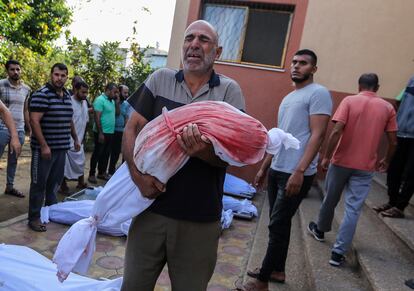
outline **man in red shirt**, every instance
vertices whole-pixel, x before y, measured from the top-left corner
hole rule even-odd
[[[327,194],[322,203],[317,223],[310,222],[308,229],[316,240],[324,242],[324,232],[330,231],[335,209],[345,187],[345,215],[338,232],[329,263],[334,266],[339,266],[344,260],[344,254],[348,251],[354,235],[358,219],[364,202],[369,192],[372,178],[375,171],[386,171],[397,144],[396,131],[397,131],[396,114],[392,105],[376,95],[378,88],[378,76],[372,73],[362,75],[359,79],[359,94],[346,97],[339,106],[332,120],[335,125],[330,135],[325,155],[321,165],[324,170],[328,169],[325,186]],[[388,149],[385,157],[378,163],[377,150],[380,143],[381,137],[385,131],[388,141]]]

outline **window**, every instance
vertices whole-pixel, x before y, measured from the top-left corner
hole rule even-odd
[[[219,34],[219,42],[223,49],[220,61],[244,64],[250,64],[262,66],[267,66],[279,68],[283,67],[286,47],[288,38],[290,25],[294,9],[293,5],[277,5],[235,1],[216,1],[204,1],[202,18],[212,24],[217,30]]]

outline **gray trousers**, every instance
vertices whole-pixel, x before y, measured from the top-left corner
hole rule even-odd
[[[35,220],[40,217],[40,210],[44,202],[46,206],[52,205],[57,203],[56,193],[63,180],[64,174],[64,169],[66,153],[66,150],[52,150],[51,159],[47,160],[41,158],[40,149],[32,149],[31,172],[31,178],[29,202],[29,221]]]
[[[345,188],[345,210],[343,219],[339,228],[335,243],[332,250],[334,252],[342,255],[348,251],[352,241],[363,204],[369,192],[373,175],[373,172],[366,171],[342,167],[330,164],[325,183],[326,196],[325,196],[320,209],[317,225],[320,231],[326,232],[330,231],[334,214],[335,208],[340,200],[342,192]]]

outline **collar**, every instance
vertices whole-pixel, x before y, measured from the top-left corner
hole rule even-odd
[[[21,87],[21,86],[23,83],[20,79],[17,85],[13,85],[10,80],[8,76],[7,79],[9,83],[10,87],[14,88],[18,89],[17,88]]]
[[[210,78],[208,82],[209,83],[209,87],[212,88],[220,85],[220,78],[218,74],[216,74],[214,70],[213,70],[211,74]],[[184,81],[184,74],[183,70],[179,70],[175,75],[176,80],[180,83]]]
[[[55,93],[57,95],[58,95],[56,91],[56,89],[51,83],[47,82],[45,86],[51,91]],[[63,87],[63,98],[70,98],[70,94],[67,90],[67,89]]]

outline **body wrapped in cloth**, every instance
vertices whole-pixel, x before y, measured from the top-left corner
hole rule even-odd
[[[299,142],[291,135],[275,127],[269,131],[257,120],[224,102],[214,101],[202,101],[183,106],[170,111],[164,109],[162,114],[145,125],[138,135],[135,142],[134,159],[136,166],[140,172],[154,176],[163,183],[167,183],[170,177],[179,171],[189,158],[177,142],[177,135],[190,123],[195,123],[202,134],[210,140],[218,157],[230,165],[241,166],[258,163],[263,158],[265,153],[277,154],[283,144],[286,148],[299,148]],[[124,163],[107,183],[95,202],[91,217],[78,221],[64,234],[57,247],[53,260],[57,264],[59,280],[63,281],[72,270],[82,274],[86,273],[95,250],[95,242],[97,227],[108,228],[115,224],[119,224],[137,215],[150,206],[153,201],[142,196],[138,188],[130,178],[128,167]]]

